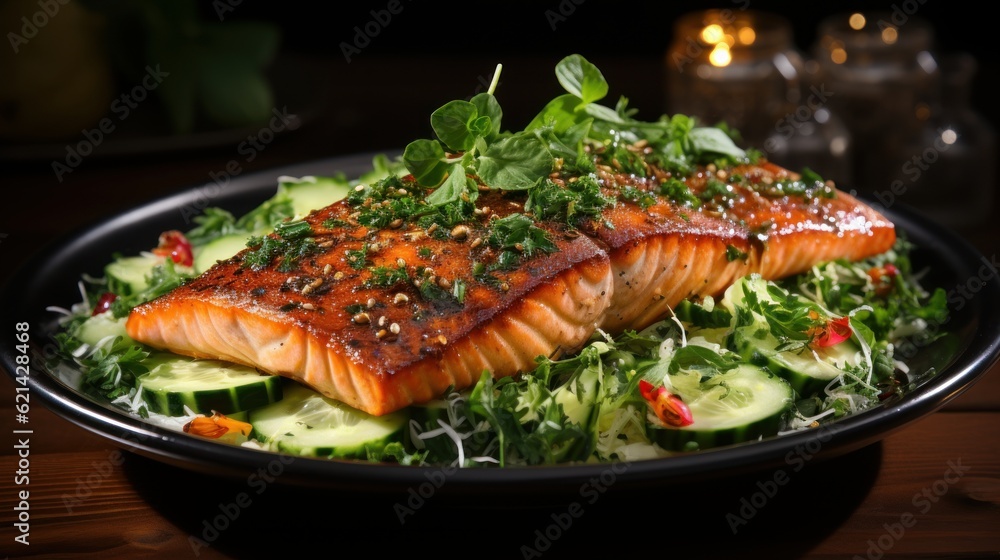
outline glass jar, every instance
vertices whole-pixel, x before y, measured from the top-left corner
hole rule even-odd
[[[803,56],[793,47],[791,25],[784,17],[765,12],[726,9],[694,12],[683,15],[676,22],[672,41],[665,55],[668,112],[696,117],[704,124],[711,125],[722,123],[739,132],[744,146],[760,146],[775,126],[774,115],[789,103],[798,103]]]
[[[962,53],[942,57],[940,63],[940,100],[919,109],[916,117],[922,124],[916,133],[902,129],[890,132],[885,143],[885,167],[892,171],[888,181],[875,191],[873,196],[880,205],[889,206],[899,203],[912,207],[941,224],[952,227],[977,226],[986,222],[992,211],[996,185],[996,131],[970,105],[972,81],[978,66],[976,60],[969,54]]]
[[[854,179],[853,170],[853,143],[851,133],[841,118],[829,107],[830,93],[823,84],[815,80],[817,62],[807,60],[798,103],[787,103],[776,117],[770,134],[765,140],[760,149],[769,160],[791,170],[798,171],[808,168],[817,173],[827,180],[833,180],[837,185],[852,188]]]
[[[854,144],[854,186],[864,194],[872,194],[889,182],[894,171],[886,162],[887,152],[897,148],[888,145],[891,140],[919,134],[923,126],[920,116],[934,102],[939,76],[936,58],[931,52],[934,34],[928,23],[912,15],[883,12],[839,14],[826,19],[820,25],[813,56],[818,64],[817,79],[822,89],[829,92],[829,106],[846,124]]]

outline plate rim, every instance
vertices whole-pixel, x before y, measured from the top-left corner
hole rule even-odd
[[[414,488],[429,481],[431,472],[445,472],[448,481],[438,491],[507,492],[511,485],[534,491],[557,492],[578,489],[589,480],[611,473],[626,484],[683,483],[726,475],[745,474],[787,464],[790,451],[820,447],[809,459],[829,459],[879,441],[904,426],[935,411],[970,388],[1000,357],[1000,324],[978,320],[975,335],[947,368],[894,403],[838,420],[826,430],[807,431],[737,445],[692,452],[683,455],[622,463],[595,463],[522,467],[467,469],[433,466],[409,466],[293,456],[218,443],[155,426],[90,398],[57,380],[45,369],[28,377],[29,387],[55,414],[127,450],[182,468],[223,476],[244,477],[280,463],[281,476],[276,483],[384,491]],[[0,306],[21,310],[28,304],[17,299],[17,287],[55,266],[53,258],[128,225],[191,203],[202,189],[212,188],[213,183],[201,183],[138,205],[89,224],[52,241],[25,261],[0,289]],[[339,170],[352,177],[366,171],[375,155],[398,155],[392,149],[318,159],[260,170],[233,178],[226,187],[225,198],[234,198],[276,187],[279,176],[325,175]],[[984,258],[967,240],[900,203],[883,211],[902,231],[916,230],[936,241],[937,247],[920,246],[941,257],[940,246],[954,251],[950,258],[961,263]],[[1000,289],[997,282],[987,282],[979,293],[989,300],[985,308],[1000,311]],[[0,345],[0,357],[9,376],[16,384],[13,345]],[[79,279],[79,272],[66,282]]]

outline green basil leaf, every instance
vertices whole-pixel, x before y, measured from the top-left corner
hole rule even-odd
[[[583,104],[589,104],[606,96],[608,92],[608,83],[598,68],[580,55],[570,55],[558,63],[555,70],[558,81],[568,92],[581,99]]]
[[[479,93],[471,99],[471,103],[475,106],[480,117],[487,117],[490,119],[491,127],[489,131],[482,135],[487,141],[491,142],[495,140],[501,131],[502,110],[497,100],[492,94],[486,93]]]
[[[467,185],[467,178],[465,168],[460,164],[453,164],[448,171],[448,176],[441,185],[434,190],[431,194],[426,197],[426,202],[433,206],[441,206],[459,200],[462,193],[468,190]]]
[[[746,152],[737,146],[729,136],[722,130],[718,128],[705,127],[691,129],[688,135],[693,147],[697,152],[702,153],[709,152],[729,156],[735,158],[742,158],[746,156]]]
[[[431,125],[437,136],[449,149],[456,152],[469,150],[474,144],[477,135],[470,130],[470,125],[478,118],[478,110],[475,105],[470,102],[462,100],[455,100],[449,102],[433,112],[431,116]]]
[[[492,128],[492,122],[489,116],[480,116],[469,123],[469,129],[475,138],[483,138],[491,132]]]
[[[542,141],[531,133],[519,133],[500,140],[489,146],[485,153],[479,157],[477,173],[483,182],[491,187],[507,190],[523,190],[531,187],[540,179],[551,173],[553,158]]]
[[[420,185],[429,186],[436,186],[440,184],[448,170],[448,166],[445,162],[446,154],[438,141],[425,139],[421,139],[412,142],[405,148],[403,156],[404,164]]]
[[[572,126],[588,118],[576,112],[576,108],[579,104],[579,98],[570,94],[563,94],[550,101],[534,118],[524,130],[533,130],[545,127],[551,127],[558,135]]]
[[[620,125],[631,124],[615,111],[605,106],[589,104],[585,106],[583,109],[585,113],[599,120]]]

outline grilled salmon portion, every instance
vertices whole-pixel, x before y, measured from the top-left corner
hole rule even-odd
[[[667,316],[671,307],[685,298],[719,294],[736,279],[753,271],[775,280],[835,258],[859,259],[889,250],[896,239],[892,224],[866,205],[828,185],[807,180],[771,164],[761,163],[721,170],[708,166],[680,179],[652,166],[639,176],[602,165],[589,177],[575,177],[557,170],[548,181],[562,188],[577,180],[597,181],[606,204],[597,215],[575,220],[539,218],[524,191],[499,191],[482,184],[477,200],[465,199],[468,218],[451,227],[428,218],[424,191],[409,177],[393,178],[370,197],[362,184],[361,195],[315,211],[301,222],[283,224],[278,231],[170,293],[133,309],[126,332],[135,340],[182,354],[233,361],[297,380],[326,395],[377,416],[438,397],[448,388],[469,388],[485,370],[500,378],[532,369],[538,356],[552,356],[581,347],[598,328],[611,332],[641,328]],[[414,203],[406,220],[394,212]]]
[[[594,240],[553,224],[538,224],[554,247],[522,263],[509,269],[477,270],[472,263],[489,259],[501,250],[483,241],[489,224],[523,210],[523,203],[494,192],[480,197],[478,218],[448,231],[433,226],[421,230],[409,224],[377,229],[357,225],[355,211],[345,200],[307,216],[309,246],[314,248],[294,266],[247,266],[255,255],[250,249],[219,263],[192,282],[134,309],[126,324],[130,338],[186,355],[232,361],[298,380],[324,394],[377,416],[440,396],[450,386],[464,388],[474,384],[485,369],[500,377],[534,368],[536,357],[576,349],[588,339],[608,306],[612,291],[609,256]]]
[[[719,295],[738,278],[754,272],[771,281],[809,270],[813,265],[840,258],[859,260],[889,250],[895,242],[894,224],[849,194],[828,189],[816,196],[789,195],[784,190],[789,184],[799,189],[806,187],[799,175],[770,163],[737,166],[729,170],[703,169],[685,178],[684,184],[701,204],[697,210],[660,200],[644,209],[634,204],[620,204],[605,212],[605,219],[614,227],[596,228],[589,233],[605,245],[612,263],[614,296],[600,327],[611,332],[642,328],[663,319],[672,307],[684,299]],[[655,172],[649,181],[604,170],[601,183],[613,190],[638,186],[644,191],[652,191],[670,177]]]

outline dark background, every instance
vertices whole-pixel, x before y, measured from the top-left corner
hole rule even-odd
[[[609,104],[624,94],[641,119],[652,120],[667,112],[665,58],[677,17],[689,11],[708,8],[748,8],[781,14],[791,21],[796,45],[807,57],[813,49],[817,27],[824,18],[859,10],[866,12],[904,10],[931,23],[936,35],[935,53],[972,52],[979,64],[972,92],[972,109],[997,130],[995,34],[988,15],[968,1],[917,0],[876,2],[781,2],[765,0],[704,2],[634,2],[595,0],[439,3],[399,0],[402,10],[348,63],[342,50],[372,18],[371,10],[385,10],[389,0],[316,4],[294,0],[268,3],[243,0],[223,12],[224,22],[268,21],[282,28],[281,51],[270,68],[275,91],[275,107],[300,116],[303,124],[297,130],[280,132],[251,162],[238,152],[238,145],[259,129],[205,130],[175,138],[156,126],[157,101],[151,98],[60,182],[51,168],[81,136],[46,143],[0,140],[0,180],[9,210],[0,221],[0,248],[9,272],[39,248],[70,231],[171,192],[204,185],[230,161],[238,160],[243,174],[283,165],[364,152],[396,152],[416,138],[430,137],[429,114],[448,100],[466,98],[485,88],[497,63],[505,64],[497,96],[504,110],[504,129],[521,129],[549,99],[562,92],[552,70],[566,54],[581,53],[601,68],[610,84]],[[200,3],[203,18],[218,22],[217,8],[227,0]],[[546,13],[567,13],[554,29]],[[941,185],[947,197],[961,192],[962,186]],[[995,223],[977,228],[996,232]],[[118,92],[135,85],[127,81]]]
[[[281,10],[243,3],[225,17],[240,20],[267,19],[284,28],[284,47],[291,53],[329,57],[326,69],[334,87],[331,114],[345,124],[362,118],[379,127],[377,133],[353,132],[351,139],[331,139],[332,147],[380,148],[403,145],[417,134],[427,134],[426,118],[433,109],[451,98],[465,97],[490,76],[496,63],[504,62],[503,85],[497,93],[512,129],[522,127],[551,96],[562,93],[551,71],[557,61],[568,54],[579,53],[598,64],[612,86],[607,103],[624,94],[642,117],[652,119],[669,110],[665,100],[665,77],[662,67],[677,17],[689,11],[714,8],[751,9],[779,14],[791,21],[795,44],[807,57],[813,51],[818,24],[827,17],[859,11],[869,14],[903,11],[928,22],[934,27],[937,54],[968,52],[976,55],[980,66],[973,88],[973,106],[991,123],[1000,122],[995,101],[996,79],[995,39],[985,23],[989,17],[969,2],[946,2],[941,0],[866,2],[782,2],[765,0],[669,2],[619,2],[600,0],[459,3],[452,6],[400,0],[403,10],[349,63],[344,60],[341,44],[353,41],[357,30],[372,19],[370,11],[384,9],[388,2],[345,3],[328,17],[319,17],[308,2],[281,2]],[[372,85],[370,67],[398,56],[410,59],[406,64],[383,70]],[[573,11],[553,25],[546,12],[562,14]],[[436,97],[425,96],[426,91],[435,91]]]

